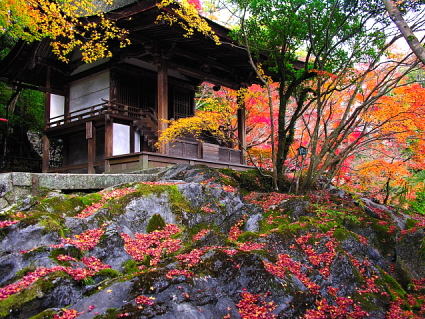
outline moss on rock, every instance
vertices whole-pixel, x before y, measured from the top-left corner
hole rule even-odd
[[[150,233],[157,230],[161,230],[165,228],[166,224],[164,220],[160,214],[154,214],[149,220],[146,229],[147,233]]]
[[[27,288],[15,294],[11,295],[5,299],[0,301],[0,318],[3,318],[10,314],[14,309],[18,309],[22,308],[27,304],[28,304],[35,299],[43,297],[45,293],[49,292],[53,289],[54,285],[51,280],[42,278],[37,281]]]

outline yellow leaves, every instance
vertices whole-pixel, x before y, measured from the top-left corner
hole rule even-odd
[[[113,21],[106,19],[94,1],[86,0],[65,0],[61,1],[41,0],[0,0],[0,33],[7,33],[11,36],[21,38],[29,42],[47,37],[51,39],[53,52],[63,61],[69,62],[68,54],[78,48],[82,51],[82,60],[89,63],[97,59],[113,56],[108,46],[111,40],[118,40],[121,49],[130,43],[127,31],[117,27]],[[170,5],[174,5],[171,11],[163,12],[158,16],[158,20],[162,20],[171,24],[178,23],[185,31],[185,37],[191,37],[196,30],[213,39],[219,45],[219,39],[209,25],[207,21],[200,16],[195,6],[186,0],[164,0],[157,5],[161,8]],[[95,15],[99,17],[101,21],[91,22],[80,18]],[[101,0],[107,4],[112,4],[113,0]]]
[[[263,79],[270,85],[273,84],[273,80],[271,76],[267,76],[265,73],[263,67],[262,69],[262,64],[258,64],[257,66],[258,72]]]
[[[168,128],[161,132],[157,146],[163,145],[167,142],[172,142],[182,137],[191,136],[198,139],[202,133],[207,132],[211,133],[216,138],[222,141],[228,141],[232,140],[232,136],[228,136],[228,128],[234,115],[231,108],[225,105],[219,103],[211,98],[209,98],[204,111],[197,111],[195,116],[186,118],[182,118],[175,120],[162,120],[170,125]]]
[[[112,56],[108,48],[108,41],[112,39],[119,39],[121,47],[126,46],[130,41],[126,39],[127,31],[119,28],[112,21],[108,20],[103,16],[94,2],[87,0],[77,0],[73,1],[67,0],[56,2],[48,0],[0,0],[0,33],[7,33],[13,37],[18,37],[30,42],[36,40],[40,40],[45,37],[52,39],[52,48],[54,53],[63,61],[68,62],[68,54],[76,48],[81,48],[84,62],[91,62],[97,59]],[[79,17],[97,15],[100,17],[100,21],[96,23],[88,23]],[[112,0],[103,0],[108,4]]]
[[[217,45],[221,44],[219,38],[211,28],[206,20],[200,16],[198,11],[194,5],[190,3],[186,0],[163,0],[157,5],[160,9],[173,4],[175,4],[178,6],[172,8],[172,13],[168,12],[162,12],[157,16],[157,21],[165,21],[171,25],[177,23],[187,32],[183,35],[186,37],[191,37],[196,30],[206,36],[210,37]]]

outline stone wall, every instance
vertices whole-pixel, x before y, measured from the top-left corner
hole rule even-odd
[[[110,187],[118,184],[142,181],[153,181],[156,177],[159,171],[157,170],[150,170],[140,174],[64,174],[42,173],[35,173],[13,172],[0,174],[0,210],[4,208],[26,198],[30,195],[36,196],[40,194],[40,191],[48,189],[53,190],[98,190]]]

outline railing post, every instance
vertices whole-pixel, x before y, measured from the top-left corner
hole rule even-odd
[[[145,154],[139,156],[139,167],[142,169],[148,169],[149,167],[149,155]]]
[[[107,112],[112,112],[112,106],[110,101],[107,101]]]
[[[87,147],[88,145],[88,155],[87,164],[88,174],[95,174],[95,170],[94,165],[96,154],[96,129],[91,120],[90,122],[86,122],[86,138],[88,142]]]
[[[203,158],[203,143],[200,141],[198,141],[198,153],[197,157],[201,159]]]

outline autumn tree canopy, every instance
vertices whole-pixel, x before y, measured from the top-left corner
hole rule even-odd
[[[331,91],[337,89],[332,87],[324,88],[320,82],[315,88],[307,83],[322,72],[329,72],[333,73],[339,70],[347,70],[352,67],[354,63],[374,58],[381,52],[387,37],[376,20],[383,11],[377,2],[360,0],[347,2],[335,0],[324,1],[308,0],[300,0],[288,2],[279,0],[271,1],[235,1],[239,7],[241,14],[241,23],[239,29],[235,33],[249,48],[254,57],[259,52],[264,51],[270,53],[267,67],[275,72],[279,83],[279,95],[280,103],[278,119],[277,147],[275,168],[279,181],[283,178],[290,147],[293,144],[296,124],[307,109],[312,100],[320,102],[320,96],[327,91]],[[296,106],[292,113],[289,109],[294,98]],[[304,62],[301,67],[295,63],[300,60]],[[320,109],[317,118],[322,115]],[[313,146],[312,153],[316,151]]]
[[[113,56],[110,48],[111,42],[119,43],[121,48],[131,43],[127,36],[127,30],[118,27],[113,20],[107,17],[107,12],[117,6],[113,0],[92,1],[88,0],[63,0],[59,1],[51,0],[0,0],[0,34],[6,33],[13,38],[22,39],[28,42],[36,41],[45,38],[50,38],[53,52],[63,61],[68,62],[68,54],[78,48],[82,53],[82,60],[89,63],[98,59]],[[198,0],[162,0],[157,3],[159,8],[172,4],[179,3],[172,14],[161,13],[158,19],[173,23],[179,23],[185,30],[188,37],[196,30],[201,32],[218,42],[218,38],[214,34],[204,19],[199,16],[200,5]],[[178,22],[176,16],[181,17]]]
[[[81,48],[83,59],[88,63],[100,58],[112,56],[107,43],[111,40],[118,40],[122,47],[129,43],[125,36],[127,32],[119,28],[110,20],[105,18],[102,7],[111,4],[110,0],[105,0],[103,5],[96,6],[93,1],[83,0],[66,0],[62,1],[36,0],[23,1],[19,0],[0,0],[0,32],[9,34],[10,36],[30,42],[44,38],[50,38],[52,42],[52,50],[64,61],[68,61],[67,54],[77,48]],[[97,18],[82,18],[95,15]]]

